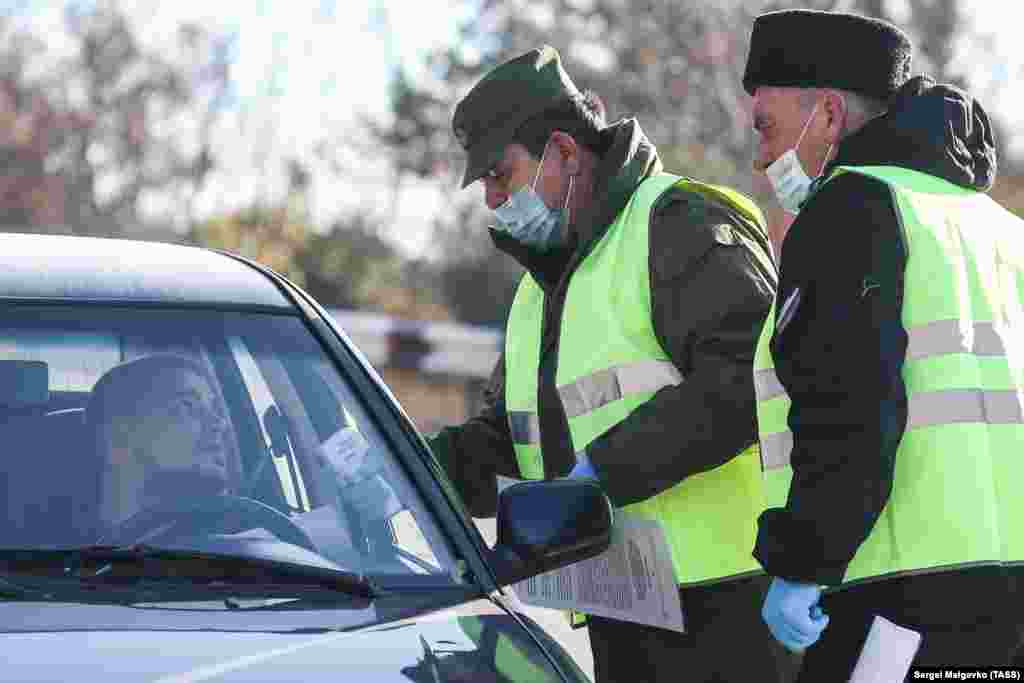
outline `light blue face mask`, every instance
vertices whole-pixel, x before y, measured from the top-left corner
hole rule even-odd
[[[562,209],[550,209],[535,190],[547,149],[546,145],[531,186],[524,186],[509,196],[505,202],[493,210],[498,223],[495,228],[522,243],[540,251],[547,251],[561,244],[565,238],[569,214],[568,207],[573,187],[574,177],[570,176],[567,194]]]

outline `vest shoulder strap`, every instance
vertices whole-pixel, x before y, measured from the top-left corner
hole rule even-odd
[[[766,221],[762,211],[752,199],[741,192],[725,186],[708,183],[688,177],[679,177],[679,180],[662,194],[657,203],[661,202],[680,192],[695,194],[706,200],[733,210],[746,220],[752,223],[762,230],[766,230]]]
[[[915,170],[897,166],[873,165],[875,166],[837,166],[823,184],[845,173],[853,173],[873,178],[889,185],[932,194],[940,194],[962,196],[976,195],[980,194],[977,190],[961,187],[945,179]]]

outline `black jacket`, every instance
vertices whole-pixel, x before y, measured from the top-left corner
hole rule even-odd
[[[777,281],[766,233],[731,210],[700,195],[672,190],[656,205],[650,225],[650,279],[653,325],[660,343],[686,380],[680,385],[666,388],[588,446],[587,452],[615,506],[622,506],[658,494],[693,474],[719,467],[756,439],[752,368],[754,351]],[[495,245],[518,260],[545,290],[538,405],[546,477],[565,476],[576,462],[567,422],[555,385],[559,334],[568,284],[573,271],[603,235],[642,181],[663,168],[655,150],[633,119],[613,124],[607,135],[614,137],[596,172],[593,206],[574,220],[572,244],[562,251],[541,256],[493,230]],[[504,405],[504,358],[497,363],[482,413],[461,426],[446,428],[430,439],[433,451],[475,516],[493,516],[495,507],[495,475],[519,476]]]
[[[780,262],[779,309],[800,289],[799,302],[787,324],[777,330],[771,344],[777,375],[793,401],[788,422],[794,437],[792,460],[794,475],[787,506],[762,513],[754,555],[769,574],[806,582],[837,585],[858,548],[871,531],[892,491],[895,458],[907,420],[907,397],[901,374],[908,337],[901,320],[907,252],[891,195],[884,183],[856,174],[845,174],[822,185],[799,213],[786,236]],[[917,77],[899,92],[887,113],[844,140],[823,178],[836,165],[888,165],[918,170],[979,191],[987,191],[995,181],[996,161],[990,121],[981,106],[964,92]],[[949,606],[945,598],[935,597],[931,605],[938,610]],[[917,582],[937,586],[940,577]]]

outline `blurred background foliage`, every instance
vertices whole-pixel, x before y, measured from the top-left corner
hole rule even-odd
[[[515,262],[495,251],[485,230],[489,218],[479,190],[456,191],[462,160],[448,127],[454,103],[492,66],[544,42],[558,47],[577,85],[597,92],[611,120],[634,115],[658,147],[668,170],[739,187],[770,208],[775,202],[750,170],[754,140],[749,123],[749,100],[740,85],[751,21],[759,12],[793,5],[753,0],[477,0],[463,13],[456,42],[426,55],[423,64],[398,64],[392,71],[386,116],[362,116],[350,130],[324,130],[317,148],[321,159],[349,158],[387,164],[387,187],[395,203],[408,198],[403,187],[427,187],[442,199],[417,216],[429,236],[425,253],[409,253],[391,215],[356,209],[328,220],[315,220],[309,207],[312,164],[299,158],[282,161],[288,182],[283,195],[260,197],[242,208],[202,215],[195,203],[221,162],[210,142],[229,105],[233,35],[198,23],[179,24],[169,45],[156,50],[151,35],[131,22],[119,2],[65,2],[60,38],[15,22],[16,12],[0,13],[0,230],[61,232],[194,243],[234,251],[264,262],[304,286],[325,305],[376,310],[408,317],[502,325],[520,272]],[[956,70],[965,49],[976,55],[992,50],[989,37],[973,33],[964,18],[965,0],[805,0],[800,6],[855,11],[892,20],[911,34],[918,48],[914,70],[965,86],[965,74]],[[997,197],[1015,209],[1024,211],[1024,184],[1016,161],[1003,153]],[[1008,140],[1007,122],[998,120],[997,140]],[[345,174],[344,165],[334,164],[327,173]]]

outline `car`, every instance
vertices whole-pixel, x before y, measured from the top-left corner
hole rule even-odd
[[[0,234],[0,485],[6,512],[0,519],[0,679],[24,682],[73,680],[136,681],[581,681],[587,678],[565,650],[526,614],[508,585],[604,552],[610,543],[613,511],[608,498],[593,481],[564,479],[518,483],[498,493],[497,542],[489,548],[420,434],[381,379],[324,308],[284,277],[239,255],[182,245],[76,236]]]

